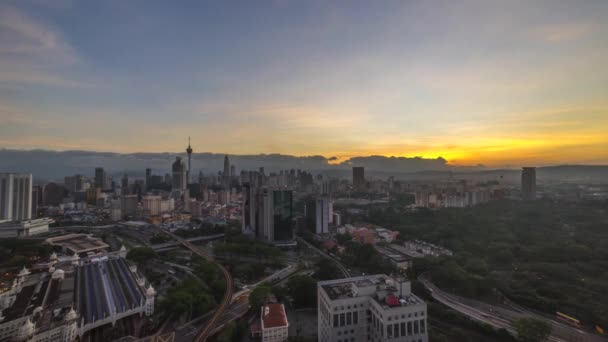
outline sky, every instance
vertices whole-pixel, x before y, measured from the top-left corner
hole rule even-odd
[[[0,2],[0,149],[89,150],[119,152],[183,152],[189,135],[195,152],[242,154],[275,153],[337,157],[337,161],[364,155],[443,157],[452,165],[516,166],[562,164],[608,164],[608,0],[471,1],[463,0],[395,1],[256,1],[143,1],[9,0]]]

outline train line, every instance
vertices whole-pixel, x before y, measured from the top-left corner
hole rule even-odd
[[[162,232],[170,236],[177,241],[183,246],[195,254],[214,263],[222,272],[226,280],[226,289],[221,302],[213,315],[201,329],[197,333],[193,341],[198,342],[202,342],[206,340],[213,331],[214,328],[231,303],[233,294],[233,280],[231,274],[219,263],[215,262],[211,256],[204,252],[187,240],[169,232],[158,228]]]

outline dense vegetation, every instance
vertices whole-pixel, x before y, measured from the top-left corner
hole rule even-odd
[[[454,257],[415,261],[416,273],[429,271],[435,283],[446,290],[473,297],[494,297],[495,289],[517,303],[552,314],[559,311],[575,317],[587,324],[597,324],[608,327],[608,297],[604,296],[608,291],[608,201],[561,202],[545,200],[531,202],[509,201],[505,200],[465,209],[452,209],[408,211],[392,206],[370,210],[365,219],[372,223],[399,230],[401,239],[420,239],[444,246],[454,251]]]
[[[519,341],[526,342],[538,342],[545,341],[550,335],[552,330],[551,326],[547,323],[541,320],[530,318],[522,318],[513,322],[513,326],[517,332],[517,337]]]
[[[51,246],[47,244],[43,244],[42,240],[34,239],[23,239],[9,238],[7,239],[0,239],[0,264],[9,267],[22,267],[26,265],[30,265],[40,258],[47,258],[50,254],[52,250]]]

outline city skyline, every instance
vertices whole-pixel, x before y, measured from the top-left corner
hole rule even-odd
[[[342,161],[351,157],[371,155],[444,158],[452,165],[485,165],[490,167],[567,164],[608,164],[608,103],[606,99],[608,71],[601,63],[608,58],[607,2],[593,1],[578,3],[555,1],[492,3],[471,0],[457,5],[450,2],[411,2],[361,3],[346,7],[334,3],[277,1],[264,3],[212,4],[185,2],[180,5],[150,2],[113,2],[95,3],[60,1],[47,4],[36,1],[7,1],[0,8],[0,147],[10,149],[87,150],[124,153],[143,152],[184,153],[184,143],[189,135],[195,150],[233,155],[271,153],[300,156],[320,155]]]

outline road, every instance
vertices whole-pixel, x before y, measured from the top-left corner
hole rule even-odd
[[[592,334],[568,325],[559,321],[552,320],[529,311],[520,307],[516,308],[509,306],[506,307],[493,305],[457,296],[444,292],[424,277],[422,276],[417,279],[431,292],[434,299],[474,320],[488,324],[496,328],[503,328],[515,335],[515,331],[512,327],[512,322],[517,319],[527,317],[533,317],[544,321],[550,324],[552,328],[552,333],[548,341],[557,342],[608,342],[608,340],[597,335]]]
[[[156,228],[160,231],[170,236],[181,244],[186,248],[195,254],[212,262],[221,270],[226,280],[226,289],[221,302],[211,318],[207,322],[198,332],[193,340],[196,342],[202,342],[206,340],[216,325],[231,303],[233,294],[233,280],[231,274],[219,263],[215,262],[215,260],[192,243],[174,234],[162,229]]]
[[[338,267],[343,274],[345,278],[350,278],[351,276],[349,270],[340,263],[340,261],[319,249],[315,246],[311,244],[303,239],[299,237],[296,237],[297,240],[318,253],[322,256],[331,260],[335,262]]]

